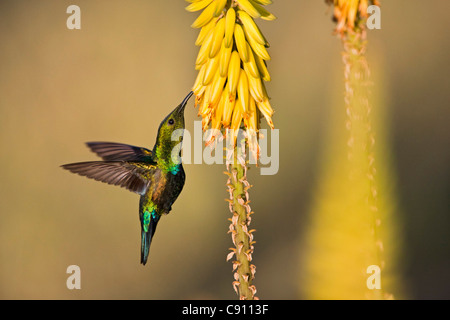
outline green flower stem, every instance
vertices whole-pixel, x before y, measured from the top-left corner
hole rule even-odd
[[[251,187],[246,178],[247,166],[239,161],[237,155],[237,148],[235,148],[234,156],[234,160],[232,164],[227,165],[227,171],[225,172],[228,176],[227,186],[230,197],[227,201],[229,201],[229,207],[232,214],[231,223],[229,228],[235,248],[230,248],[231,252],[226,256],[229,261],[234,255],[236,259],[233,263],[234,278],[233,287],[241,299],[248,300],[258,299],[255,297],[256,289],[252,282],[254,278],[256,267],[251,263],[253,250],[253,230],[249,230],[252,212],[249,204],[248,189]]]

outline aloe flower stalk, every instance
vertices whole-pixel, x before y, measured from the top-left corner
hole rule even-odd
[[[245,157],[247,148],[254,159],[259,160],[260,150],[258,139],[258,133],[260,126],[260,120],[263,116],[270,127],[274,128],[272,117],[274,112],[264,83],[271,80],[266,63],[271,59],[267,50],[269,44],[254,19],[274,20],[275,16],[263,7],[273,2],[268,0],[189,0],[190,4],[185,9],[191,12],[202,11],[191,26],[200,30],[195,44],[200,47],[195,63],[195,68],[198,73],[192,89],[196,97],[195,104],[198,108],[198,115],[202,117],[203,131],[210,130],[205,143],[211,146],[225,135],[231,148],[227,149],[227,187],[231,198],[227,199],[232,216],[229,231],[234,245],[227,257],[227,261],[234,257],[233,264],[234,278],[233,287],[241,299],[255,299],[256,287],[252,284],[256,268],[251,262],[253,250],[253,230],[249,230],[252,212],[250,208],[248,190],[250,186],[246,178],[247,168]],[[243,140],[238,142],[239,130],[246,131]]]
[[[347,121],[346,127],[349,132],[348,144],[348,158],[352,166],[350,178],[360,175],[366,176],[369,191],[366,197],[366,204],[372,217],[371,219],[373,238],[375,245],[376,259],[379,266],[384,269],[385,262],[383,256],[383,243],[379,235],[379,229],[381,222],[378,203],[378,192],[375,180],[376,168],[374,147],[375,143],[371,113],[370,88],[372,84],[370,80],[370,69],[366,57],[367,35],[365,23],[367,18],[367,8],[369,4],[380,5],[377,0],[354,0],[348,1],[334,0],[334,17],[337,22],[336,30],[340,35],[343,42],[344,50],[342,57],[344,65],[345,94],[344,98],[346,107]],[[376,291],[378,299],[383,297],[382,291]],[[359,158],[364,157],[365,161]]]
[[[383,223],[392,222],[392,210],[388,203],[392,196],[384,189],[387,166],[384,158],[376,159],[375,154],[380,155],[380,148],[376,149],[374,127],[379,124],[373,114],[380,114],[380,108],[373,109],[371,72],[366,57],[367,41],[366,22],[368,5],[378,5],[378,1],[362,0],[328,0],[334,7],[335,32],[340,36],[344,48],[342,56],[344,67],[344,97],[346,120],[346,135],[333,134],[333,145],[341,145],[345,150],[333,149],[334,155],[333,163],[325,166],[316,202],[313,209],[314,214],[308,236],[309,244],[309,258],[306,263],[307,275],[304,282],[305,290],[309,297],[315,299],[380,299],[393,298],[385,290],[385,285],[392,283],[392,272],[386,273],[389,277],[382,277],[386,270],[384,240],[392,240],[392,232],[395,226]],[[378,278],[375,289],[367,270],[378,270]],[[322,272],[334,264],[339,277]],[[388,247],[388,257],[392,258],[392,249]]]

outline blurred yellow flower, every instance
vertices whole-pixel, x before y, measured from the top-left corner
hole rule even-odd
[[[369,5],[375,5],[379,6],[379,2],[376,0],[326,0],[326,2],[330,4],[334,4],[334,19],[337,21],[336,32],[343,34],[349,30],[353,30],[359,23],[363,19],[367,19],[367,9]]]

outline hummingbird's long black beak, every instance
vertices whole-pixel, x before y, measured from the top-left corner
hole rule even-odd
[[[178,113],[180,113],[184,112],[185,107],[187,103],[193,94],[193,91],[191,91],[184,99],[180,105],[178,107]]]

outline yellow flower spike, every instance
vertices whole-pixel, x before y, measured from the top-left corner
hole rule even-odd
[[[240,69],[241,71],[240,65],[241,61],[238,52],[234,50],[231,55],[230,61],[228,69],[228,84],[227,84],[230,94],[234,94],[236,91],[239,80],[240,74]]]
[[[185,8],[187,11],[192,12],[198,11],[205,8],[206,7],[214,0],[202,0],[198,1],[193,1],[190,5]]]
[[[222,47],[220,52],[221,56],[220,55],[219,71],[221,76],[226,78],[228,74],[228,70],[230,62],[232,50],[232,45],[228,47],[226,47],[225,42],[226,42],[225,37],[222,42]],[[232,42],[233,44],[233,39]]]
[[[380,6],[379,1],[375,0],[348,0],[344,1],[340,0],[326,0],[327,3],[334,5],[334,17],[337,22],[336,28],[335,30],[342,35],[349,30],[354,30],[355,28],[362,20],[367,18],[367,8],[369,4]]]
[[[213,18],[208,24],[202,27],[196,40],[195,45],[197,46],[201,46],[206,37],[210,34],[209,33],[214,27],[217,21],[217,18]]]
[[[241,102],[242,110],[245,116],[248,110],[249,100],[249,85],[248,78],[244,70],[242,69],[241,68],[239,79],[237,90],[238,95]]]
[[[225,19],[221,18],[216,24],[214,28],[213,38],[211,44],[209,54],[209,58],[212,58],[216,56],[216,55],[219,51],[221,47],[223,40],[225,28]]]
[[[219,64],[220,57],[217,55],[213,58],[208,60],[203,80],[203,85],[209,85],[213,79]]]
[[[215,11],[217,7],[217,3],[216,1],[212,1],[203,11],[190,27],[197,28],[199,28],[204,26],[213,19],[215,15]]]
[[[270,81],[271,77],[268,71],[266,61],[271,59],[266,48],[270,46],[254,20],[259,17],[269,20],[276,18],[261,6],[273,2],[269,0],[215,0],[208,2],[208,0],[193,0],[188,8],[192,10],[203,7],[203,11],[192,26],[201,28],[195,44],[200,46],[195,67],[199,71],[192,90],[197,96],[196,103],[199,107],[199,114],[202,118],[202,127],[205,131],[210,126],[216,130],[229,128],[236,130],[242,125],[247,128],[247,138],[252,154],[258,154],[257,135],[261,114],[265,117],[269,125],[273,128],[272,118],[273,113],[265,87],[264,81]],[[214,141],[215,134],[210,137],[208,143]]]
[[[244,32],[241,26],[241,25],[236,23],[235,25],[234,36],[236,47],[240,57],[243,62],[248,62],[249,57],[248,52],[247,41],[246,41]]]
[[[226,15],[225,22],[225,47],[232,47],[232,43],[235,26],[236,14],[234,9],[233,8],[229,8]]]
[[[252,17],[255,18],[259,18],[261,15],[259,11],[255,8],[255,4],[250,2],[249,0],[236,0],[236,1],[238,4],[239,8],[240,8],[246,12]]]

